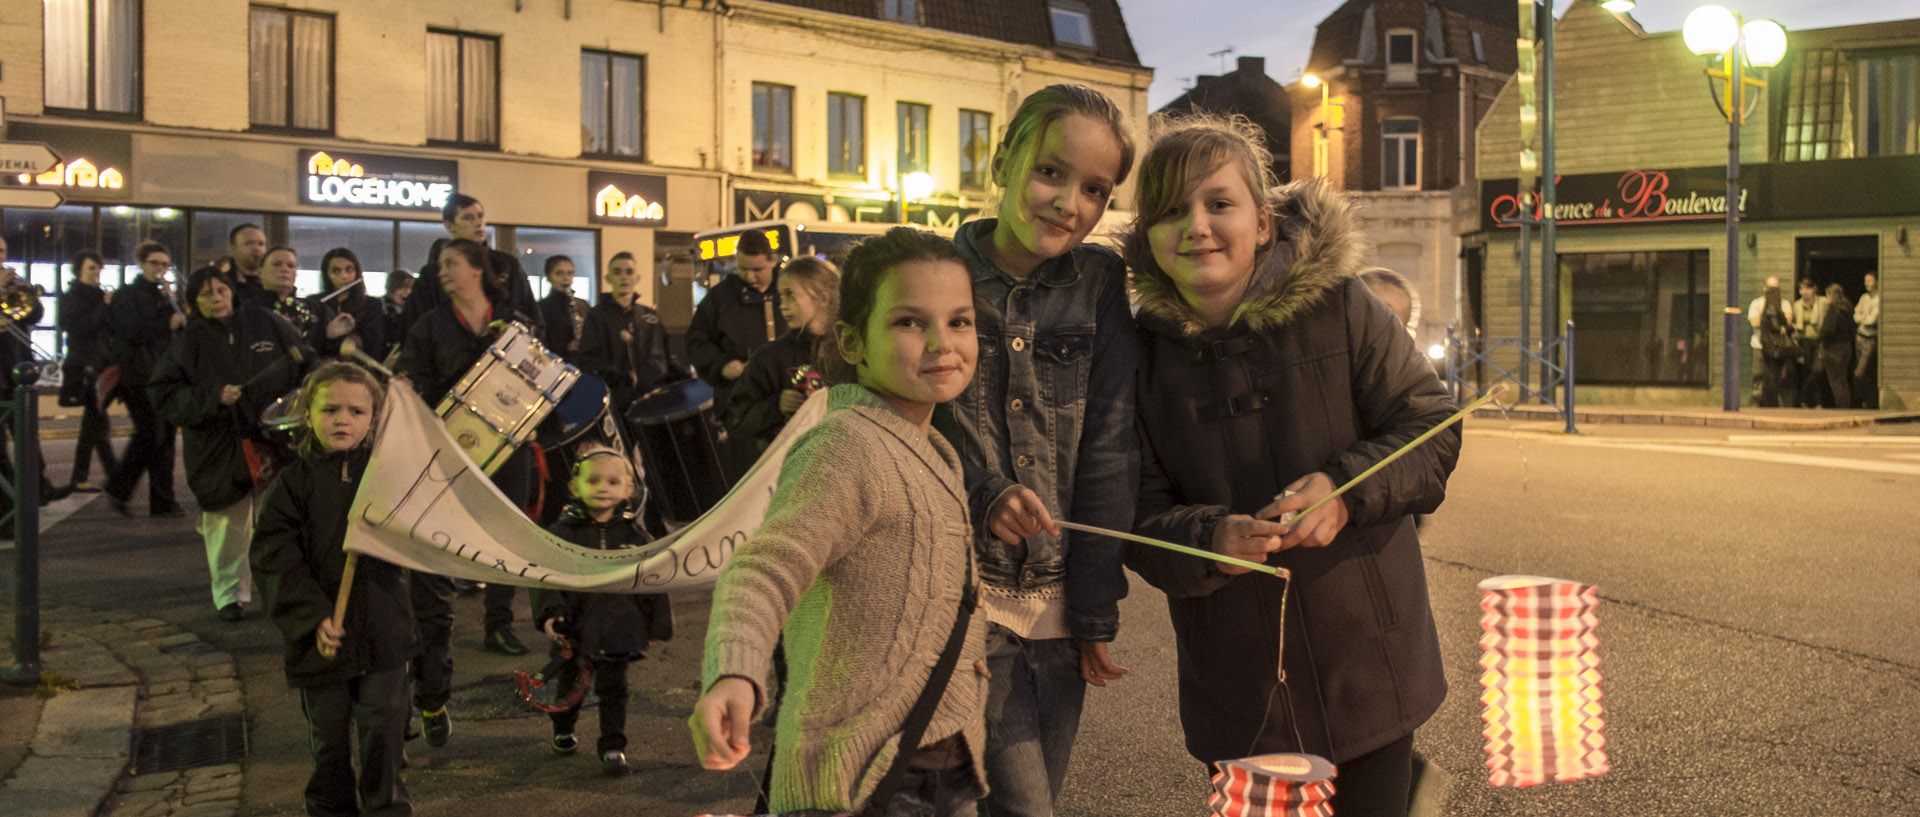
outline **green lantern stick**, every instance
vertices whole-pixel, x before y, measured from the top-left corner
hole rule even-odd
[[[1334,498],[1339,496],[1423,443],[1476,409],[1505,393],[1507,387],[1503,383],[1458,411],[1434,427],[1423,433],[1316,502],[1294,515],[1294,519],[1303,518]]]

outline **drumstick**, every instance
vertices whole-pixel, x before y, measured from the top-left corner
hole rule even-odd
[[[336,627],[344,627],[343,622],[356,570],[358,553],[348,550],[342,574],[341,583],[335,602],[332,620]],[[328,660],[332,660],[337,654],[337,650],[334,655],[324,655]]]
[[[289,360],[295,363],[303,363],[305,359],[297,347],[290,345],[285,348],[287,356],[278,358],[246,381],[240,386],[243,391],[250,387],[269,374],[286,365]]]
[[[389,368],[360,350],[357,338],[350,336],[342,341],[340,349],[342,355],[353,359],[365,366],[391,379],[395,376]]]
[[[331,292],[318,298],[319,302],[326,302],[343,294],[354,287],[361,285],[362,281],[356,280],[346,285],[342,286]]]

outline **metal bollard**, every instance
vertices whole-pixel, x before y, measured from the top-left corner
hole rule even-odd
[[[39,369],[35,363],[25,361],[12,370],[15,467],[15,634],[15,662],[0,673],[0,680],[15,684],[38,684],[41,674],[38,542],[39,500],[38,391]]]

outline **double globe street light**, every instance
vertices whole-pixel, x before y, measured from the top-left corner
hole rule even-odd
[[[1740,318],[1738,265],[1739,249],[1738,223],[1740,210],[1739,161],[1740,128],[1761,97],[1756,91],[1749,99],[1748,89],[1765,90],[1765,80],[1750,74],[1748,68],[1760,73],[1780,62],[1787,48],[1786,30],[1771,20],[1743,21],[1739,14],[1722,7],[1710,5],[1697,8],[1684,21],[1682,34],[1684,43],[1694,54],[1715,58],[1706,71],[1713,102],[1729,123],[1729,143],[1726,209],[1727,222],[1726,283],[1723,364],[1723,411],[1738,411],[1739,399],[1738,376],[1739,354],[1738,343]]]

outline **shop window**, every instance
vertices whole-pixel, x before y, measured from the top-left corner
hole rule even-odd
[[[333,41],[333,16],[325,14],[255,6],[250,11],[250,120],[253,127],[316,132],[332,131]]]
[[[264,214],[258,213],[195,210],[192,214],[191,229],[192,242],[185,252],[177,252],[173,259],[182,276],[193,270],[216,262],[228,252],[230,231],[243,224],[250,224],[264,229],[268,226]],[[126,248],[131,263],[130,255],[133,247],[130,243]]]
[[[368,294],[377,298],[385,294],[387,276],[394,268],[395,224],[393,220],[303,216],[289,216],[288,221],[288,245],[294,248],[300,263],[296,279],[296,291],[301,294],[328,294],[332,289],[319,265],[329,250],[343,247],[353,251],[360,262]]]
[[[1390,30],[1386,36],[1387,68],[1387,83],[1392,84],[1409,84],[1415,82],[1417,69],[1416,54],[1416,32],[1410,29]]]
[[[1382,189],[1418,189],[1420,185],[1420,154],[1419,143],[1420,125],[1418,119],[1389,119],[1382,122]]]
[[[427,138],[430,143],[490,147],[498,144],[499,103],[498,38],[454,31],[429,30],[426,40],[427,72]]]
[[[434,242],[450,237],[440,221],[400,221],[398,225],[398,253],[395,269],[408,271],[417,275],[423,267],[430,263],[437,264],[437,259],[429,256]],[[495,228],[489,227],[490,235]]]
[[[1577,381],[1583,385],[1674,386],[1706,387],[1714,333],[1709,323],[1710,303],[1708,253],[1704,251],[1668,251],[1576,254],[1560,254],[1561,276],[1569,284],[1572,318],[1578,328],[1581,353],[1575,363]]]
[[[752,86],[753,124],[752,162],[754,170],[772,170],[790,173],[792,169],[792,86],[755,82]]]
[[[990,175],[989,165],[993,147],[990,113],[962,108],[959,112],[959,155],[960,183],[963,188],[973,190],[985,190],[988,184]]]
[[[556,255],[565,256],[574,263],[576,274],[573,289],[575,296],[597,303],[600,281],[599,255],[597,251],[597,236],[596,231],[524,227],[516,227],[515,244],[520,262],[529,277],[536,299],[547,297],[552,288],[543,275],[547,258]],[[650,261],[636,252],[640,275],[648,275]],[[624,248],[609,248],[608,257]]]
[[[865,97],[853,94],[830,92],[828,96],[827,117],[828,172],[830,176],[864,180],[867,176],[865,134]]]
[[[897,169],[899,173],[924,172],[930,170],[929,155],[929,106],[918,103],[901,102],[896,104],[898,124],[898,146]]]
[[[644,158],[645,62],[644,56],[583,49],[581,63],[583,155]]]
[[[139,0],[43,0],[45,105],[50,108],[134,116],[140,113],[141,80],[141,5]]]
[[[924,4],[918,0],[879,0],[880,14],[883,19],[919,25],[924,24]]]
[[[1920,52],[1856,58],[1854,62],[1856,75],[1855,86],[1858,96],[1854,112],[1855,156],[1908,155],[1920,153]]]
[[[73,255],[82,249],[101,252],[104,262],[100,282],[101,289],[113,291],[138,278],[141,272],[133,259],[133,249],[142,241],[153,240],[167,246],[177,260],[187,245],[186,213],[173,208],[99,207],[84,205],[67,205],[47,210],[7,209],[0,231],[6,239],[10,264],[28,281],[43,288],[46,315],[31,336],[40,349],[55,356],[65,355],[65,337],[57,331],[57,299],[74,281]],[[175,282],[185,277],[175,270]]]
[[[1076,0],[1049,0],[1049,10],[1051,23],[1056,44],[1092,49],[1096,46],[1088,6]]]
[[[1795,53],[1785,73],[1788,80],[1779,141],[1782,161],[1816,161],[1849,156],[1851,152],[1851,127],[1847,114],[1850,68],[1845,52],[1833,49],[1808,49]]]

